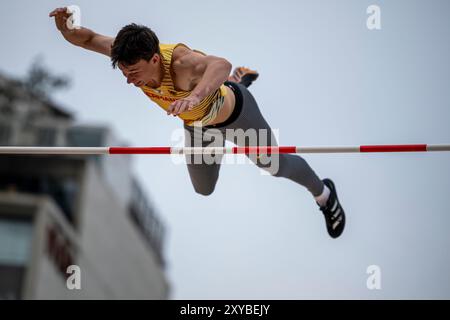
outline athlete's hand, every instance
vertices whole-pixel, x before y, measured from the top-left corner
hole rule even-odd
[[[173,114],[173,116],[177,116],[179,114],[183,112],[192,110],[195,106],[199,104],[201,101],[198,96],[193,95],[189,95],[191,96],[174,101],[169,107],[167,111],[167,115]]]
[[[67,7],[62,7],[64,8],[57,8],[53,10],[53,11],[49,13],[49,17],[55,17],[55,22],[57,29],[61,31],[62,32],[70,32],[74,30],[70,30],[67,26],[67,20],[71,15],[71,13],[67,13]]]

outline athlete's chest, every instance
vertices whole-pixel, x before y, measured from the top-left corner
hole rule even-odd
[[[192,91],[196,86],[200,80],[200,78],[197,78],[193,76],[192,72],[189,71],[191,70],[175,70],[171,69],[170,72],[171,77],[173,85],[173,88],[177,91]]]

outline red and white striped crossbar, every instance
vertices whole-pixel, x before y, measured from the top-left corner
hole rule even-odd
[[[450,144],[433,145],[423,144],[410,144],[406,145],[373,145],[351,146],[334,146],[312,147],[281,146],[275,147],[256,146],[252,147],[0,147],[0,154],[29,154],[92,155],[125,154],[271,154],[302,153],[346,153],[391,152],[417,152],[440,151],[450,151]]]

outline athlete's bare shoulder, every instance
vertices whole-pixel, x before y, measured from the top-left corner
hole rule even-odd
[[[194,51],[183,45],[179,45],[175,47],[172,54],[172,58],[174,62],[176,61],[180,62],[178,61],[184,56],[190,53],[194,52]]]

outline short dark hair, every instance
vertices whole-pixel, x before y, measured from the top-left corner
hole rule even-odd
[[[159,41],[155,33],[149,28],[145,26],[133,23],[123,27],[118,33],[112,46],[111,51],[112,68],[117,68],[118,63],[122,63],[126,65],[131,65],[136,63],[141,59],[148,61],[152,58],[155,53],[160,54]]]

